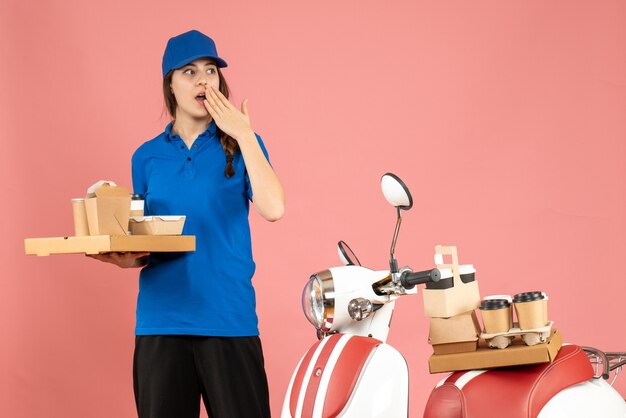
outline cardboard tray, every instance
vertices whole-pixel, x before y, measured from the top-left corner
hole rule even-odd
[[[195,251],[195,236],[191,235],[181,236],[120,236],[99,235],[95,236],[77,236],[42,238],[29,238],[24,241],[26,255],[47,256],[53,254],[66,254],[77,253],[94,254],[110,252],[182,252]]]
[[[518,323],[514,323],[512,328],[505,332],[499,333],[488,334],[484,332],[480,333],[480,338],[485,340],[489,340],[496,337],[501,336],[513,337],[517,335],[522,335],[526,334],[533,333],[539,334],[542,340],[546,340],[550,337],[551,333],[551,329],[554,323],[553,321],[549,321],[546,326],[534,329],[520,330]]]
[[[556,356],[563,343],[562,336],[558,329],[553,329],[549,343],[527,346],[520,340],[516,339],[511,346],[504,349],[493,349],[486,347],[481,339],[481,345],[476,351],[470,352],[450,354],[432,355],[429,359],[429,367],[430,373],[437,373],[464,370],[485,369],[490,368],[552,362]]]

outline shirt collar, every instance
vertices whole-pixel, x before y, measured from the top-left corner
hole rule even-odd
[[[217,128],[215,122],[211,121],[208,126],[206,130],[199,135],[197,139],[202,139],[206,137],[211,137],[215,136]],[[165,136],[168,141],[181,140],[180,136],[172,132],[173,122],[170,122],[165,129]]]

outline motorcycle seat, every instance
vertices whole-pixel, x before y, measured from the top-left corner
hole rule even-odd
[[[431,394],[425,409],[424,418],[485,418],[489,417],[530,418],[536,417],[547,402],[560,391],[567,387],[592,379],[594,375],[593,369],[584,351],[577,345],[564,345],[553,362],[533,365],[455,372],[438,384]]]

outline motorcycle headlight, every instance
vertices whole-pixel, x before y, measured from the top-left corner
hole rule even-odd
[[[331,329],[334,316],[334,304],[335,300],[333,279],[330,271],[326,270],[319,273],[312,275],[303,290],[302,299],[302,307],[306,317],[310,323],[323,332],[327,332]]]

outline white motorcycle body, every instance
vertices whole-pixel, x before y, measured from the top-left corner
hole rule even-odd
[[[313,345],[301,360],[292,376],[283,405],[281,418],[328,418],[332,417],[355,418],[373,417],[398,418],[408,417],[408,370],[405,360],[399,352],[386,343],[393,309],[397,296],[379,296],[372,291],[372,284],[388,276],[389,271],[374,271],[354,265],[330,269],[334,282],[335,306],[345,308],[335,310],[329,335]],[[615,418],[626,418],[626,406],[621,396],[602,379],[592,379],[560,390],[547,401],[538,414],[524,416],[535,418],[585,418],[592,417]],[[482,418],[512,416],[508,411],[482,411],[478,414],[468,415],[461,409],[455,412],[448,401],[430,405],[430,417],[445,418]],[[355,297],[368,298],[371,302],[385,305],[360,322],[352,320],[346,309],[348,302]],[[479,384],[467,382],[486,371],[472,371],[466,373],[464,385],[473,389],[463,396],[483,399],[488,403],[492,393],[481,389]],[[414,289],[405,293],[417,293]]]
[[[598,378],[575,385],[564,389],[551,399],[542,409],[537,418],[564,418],[571,417],[575,418],[590,417],[626,417],[626,405],[619,393],[608,384],[605,380]]]

